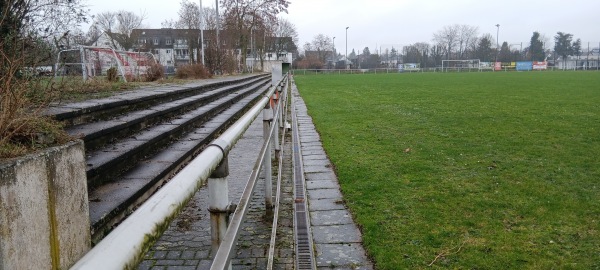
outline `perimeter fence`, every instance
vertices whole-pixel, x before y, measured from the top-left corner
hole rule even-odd
[[[548,67],[544,70],[541,69],[537,70],[519,70],[509,67],[504,67],[500,70],[495,70],[491,68],[448,68],[444,67],[428,68],[404,69],[400,70],[391,68],[361,69],[297,69],[291,70],[292,74],[297,75],[314,75],[345,74],[366,74],[411,73],[433,73],[438,72],[442,73],[444,72],[448,73],[467,72],[537,72],[560,71],[564,72],[583,71],[600,71],[599,67],[591,68],[586,68],[582,66],[567,69],[556,67]]]

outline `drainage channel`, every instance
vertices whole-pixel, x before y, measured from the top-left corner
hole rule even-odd
[[[293,160],[294,201],[294,227],[296,247],[295,249],[296,255],[296,269],[316,269],[316,265],[314,256],[312,236],[310,229],[310,219],[308,215],[305,181],[299,135],[298,126],[295,108],[294,96],[292,94],[292,118],[293,126],[292,130]]]

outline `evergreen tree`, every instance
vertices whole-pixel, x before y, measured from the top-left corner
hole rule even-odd
[[[479,61],[486,62],[493,60],[493,50],[491,46],[492,41],[489,36],[484,36],[480,38],[477,44],[476,57],[480,59],[481,60]]]
[[[530,59],[533,61],[543,61],[545,58],[545,54],[543,46],[543,42],[540,40],[540,36],[539,32],[533,32],[530,42],[529,50],[530,54]]]
[[[509,48],[507,41],[503,42],[499,53],[498,60],[500,62],[511,62],[512,60],[512,55]]]
[[[572,34],[560,32],[557,32],[557,34],[555,37],[555,45],[554,49],[556,54],[562,56],[563,61],[565,64],[567,59],[566,59],[568,55],[573,55],[572,36]]]
[[[572,48],[573,54],[579,58],[580,57],[582,53],[581,44],[581,40],[578,38],[574,43],[573,41]]]

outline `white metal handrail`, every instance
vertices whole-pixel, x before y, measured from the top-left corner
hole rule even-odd
[[[273,86],[255,105],[228,129],[178,173],[164,186],[160,189],[74,265],[71,269],[131,269],[136,267],[136,263],[142,258],[149,244],[161,235],[171,220],[175,217],[207,179],[247,129],[269,101],[277,86]]]
[[[283,152],[280,152],[278,167],[278,173],[275,198],[274,208],[273,213],[273,218],[270,242],[269,249],[267,253],[267,270],[272,270],[273,268],[276,239],[279,214],[279,209],[281,193],[281,186],[283,163]],[[283,109],[282,116],[278,119],[283,119],[287,119],[287,103],[288,105],[287,99],[288,87],[289,83],[286,83],[284,87],[280,98],[283,102],[278,103],[278,106]],[[281,135],[280,148],[283,151],[285,143],[285,137],[286,133],[285,124],[285,120],[283,122],[283,124],[280,120],[280,127],[284,127]]]

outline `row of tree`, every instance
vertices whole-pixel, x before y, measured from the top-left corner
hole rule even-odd
[[[473,26],[456,24],[444,27],[433,34],[432,43],[420,42],[405,46],[401,46],[382,49],[376,54],[371,54],[368,47],[363,49],[362,54],[358,54],[353,50],[348,56],[348,60],[353,67],[360,68],[394,67],[397,63],[416,63],[423,67],[433,67],[440,66],[443,60],[457,60],[478,59],[482,62],[508,62],[529,60],[534,61],[545,61],[552,52],[547,46],[549,39],[538,32],[533,32],[529,44],[512,44],[505,42],[501,44],[495,44],[493,36],[489,34],[478,35],[478,27]],[[339,63],[338,60],[344,58],[339,53],[335,53],[331,39],[327,36],[319,34],[310,42],[305,43],[303,48],[305,53],[299,57],[296,65],[300,68],[329,68],[334,67],[330,63]],[[573,41],[573,34],[558,32],[554,37],[554,56],[560,56],[564,59],[570,55],[578,56],[582,54],[580,39]],[[342,61],[341,69],[345,65]],[[335,67],[340,68],[339,64]]]
[[[140,47],[137,40],[141,37],[135,35],[134,29],[147,28],[144,24],[147,14],[136,14],[130,11],[104,12],[90,16],[82,0],[49,0],[29,1],[8,0],[0,2],[1,11],[0,30],[3,38],[0,44],[3,53],[10,53],[9,46],[16,50],[19,46],[11,45],[11,37],[17,38],[21,41],[28,39],[31,46],[26,47],[43,50],[43,53],[27,53],[20,51],[22,56],[42,56],[46,58],[35,61],[50,64],[59,50],[79,47],[81,45],[94,45],[101,35],[107,34],[111,47],[127,50],[152,50],[150,43]],[[274,51],[277,58],[280,51],[297,51],[298,34],[294,25],[289,21],[276,17],[282,12],[286,12],[290,2],[286,0],[221,0],[219,7],[223,9],[219,15],[215,8],[200,8],[196,1],[181,0],[178,18],[166,20],[162,23],[162,27],[197,30],[202,28],[208,31],[206,48],[211,47],[213,61],[209,61],[212,70],[217,71],[223,68],[228,56],[237,59],[233,52],[239,53],[242,59],[236,69],[241,69],[249,52],[262,59],[265,51]],[[198,63],[201,59],[194,58],[191,52],[200,48],[198,31],[189,31],[188,44],[192,63]],[[80,29],[80,25],[85,22],[92,24],[86,33]],[[205,56],[211,54],[210,49]]]
[[[220,15],[216,9],[204,7],[201,10],[197,3],[186,0],[181,0],[178,18],[164,20],[161,25],[164,28],[195,30],[189,31],[186,37],[190,58],[190,63],[198,63],[202,60],[194,57],[193,51],[200,51],[202,48],[198,34],[200,29],[206,30],[205,62],[209,69],[216,72],[222,68],[238,70],[245,68],[246,58],[248,54],[258,57],[263,62],[266,50],[274,53],[277,58],[281,51],[297,51],[298,34],[295,27],[290,21],[276,17],[279,13],[286,12],[290,2],[286,0],[226,0],[220,1],[220,5],[224,10]],[[97,15],[87,35],[87,42],[91,42],[103,33],[107,33],[113,43],[113,47],[117,47],[117,43],[126,50],[133,49],[139,37],[134,34],[133,29],[140,28],[145,17],[144,15],[136,15],[127,11],[105,12]],[[150,42],[135,48],[142,50],[149,51],[154,48]],[[224,68],[233,61],[237,61],[234,67]],[[237,62],[238,57],[232,52],[239,52],[241,60]]]

